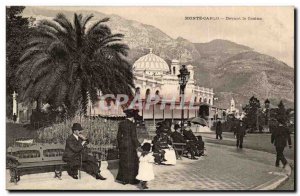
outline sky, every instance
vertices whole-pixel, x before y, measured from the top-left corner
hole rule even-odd
[[[128,19],[155,26],[173,38],[182,37],[194,43],[199,43],[208,42],[215,39],[223,39],[232,41],[244,45],[248,46],[258,52],[272,56],[284,62],[291,67],[294,67],[294,7],[42,7],[45,9],[52,9],[61,11],[66,10],[70,11],[87,10],[96,11],[108,14],[115,14]],[[186,17],[219,17],[219,20],[186,20]],[[227,17],[236,18],[243,17],[247,20],[225,20]],[[261,18],[261,20],[249,20],[248,17],[254,17]]]

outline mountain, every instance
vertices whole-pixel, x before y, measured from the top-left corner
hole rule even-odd
[[[242,52],[228,58],[217,66],[213,73],[214,79],[216,81],[213,86],[217,92],[231,92],[239,94],[239,96],[243,104],[253,95],[259,98],[263,101],[267,98],[274,98],[275,104],[277,105],[279,100],[283,100],[291,107],[294,100],[294,69],[279,61],[276,58],[253,51],[246,52]]]
[[[228,108],[232,97],[236,100],[237,105],[241,110],[241,105],[245,105],[253,94],[263,102],[268,97],[276,106],[281,98],[289,107],[293,107],[294,97],[294,69],[273,57],[256,52],[252,48],[226,40],[218,39],[205,43],[193,43],[181,37],[174,39],[169,36],[156,27],[131,20],[126,19],[116,15],[109,15],[94,11],[88,11],[77,11],[77,13],[88,14],[94,13],[94,21],[108,16],[111,20],[106,24],[115,32],[122,33],[125,35],[124,42],[128,44],[130,48],[128,59],[132,63],[140,57],[148,53],[149,48],[153,48],[153,52],[163,58],[169,63],[172,59],[180,59],[181,63],[190,63],[194,66],[196,83],[201,86],[213,88],[218,101],[215,102],[217,106],[224,108]],[[45,18],[52,18],[59,12],[63,12],[70,20],[74,14],[73,12],[64,10],[52,10],[35,7],[27,7],[22,15],[38,19]]]

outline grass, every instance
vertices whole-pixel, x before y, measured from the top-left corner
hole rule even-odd
[[[23,124],[6,123],[6,146],[8,147],[11,142],[13,142],[14,139],[23,138],[35,138],[36,136],[36,130],[35,130],[31,128],[25,128],[27,127]]]

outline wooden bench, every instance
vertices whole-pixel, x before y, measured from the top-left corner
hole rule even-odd
[[[7,167],[10,171],[10,177],[11,177],[10,181],[16,183],[20,180],[20,176],[27,174],[50,172],[50,171],[55,172],[55,171],[60,172],[66,169],[66,163],[62,159],[62,154],[63,156],[65,146],[61,144],[37,144],[26,147],[7,147]]]
[[[182,160],[182,156],[187,156],[188,152],[187,150],[186,143],[178,143],[172,142],[172,146],[175,151],[176,155],[176,158]]]
[[[10,182],[17,183],[22,175],[37,173],[54,172],[54,177],[58,177],[60,180],[61,173],[66,170],[66,163],[62,159],[63,152],[64,154],[65,145],[61,144],[35,144],[27,147],[8,147],[7,150],[6,162],[7,166],[6,166],[10,171],[10,178],[11,176]],[[91,146],[90,153],[92,155],[98,160],[98,163],[104,158],[102,149],[99,147]]]

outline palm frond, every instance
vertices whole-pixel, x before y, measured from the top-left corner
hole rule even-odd
[[[104,29],[109,30],[107,31],[111,32],[109,28],[105,28],[101,27],[101,23],[104,23],[109,21],[111,19],[107,17],[105,18],[104,18],[100,20],[95,23],[87,30],[86,34],[88,35],[92,33],[97,29],[98,29],[98,30],[103,28]]]
[[[86,25],[94,16],[93,14],[88,14],[90,15],[86,15],[86,16],[82,18],[81,23],[81,25],[84,29]]]
[[[69,21],[64,14],[60,13],[58,14],[57,14],[55,18],[53,20],[56,22],[67,31],[69,35],[71,35],[73,30],[72,24]]]

